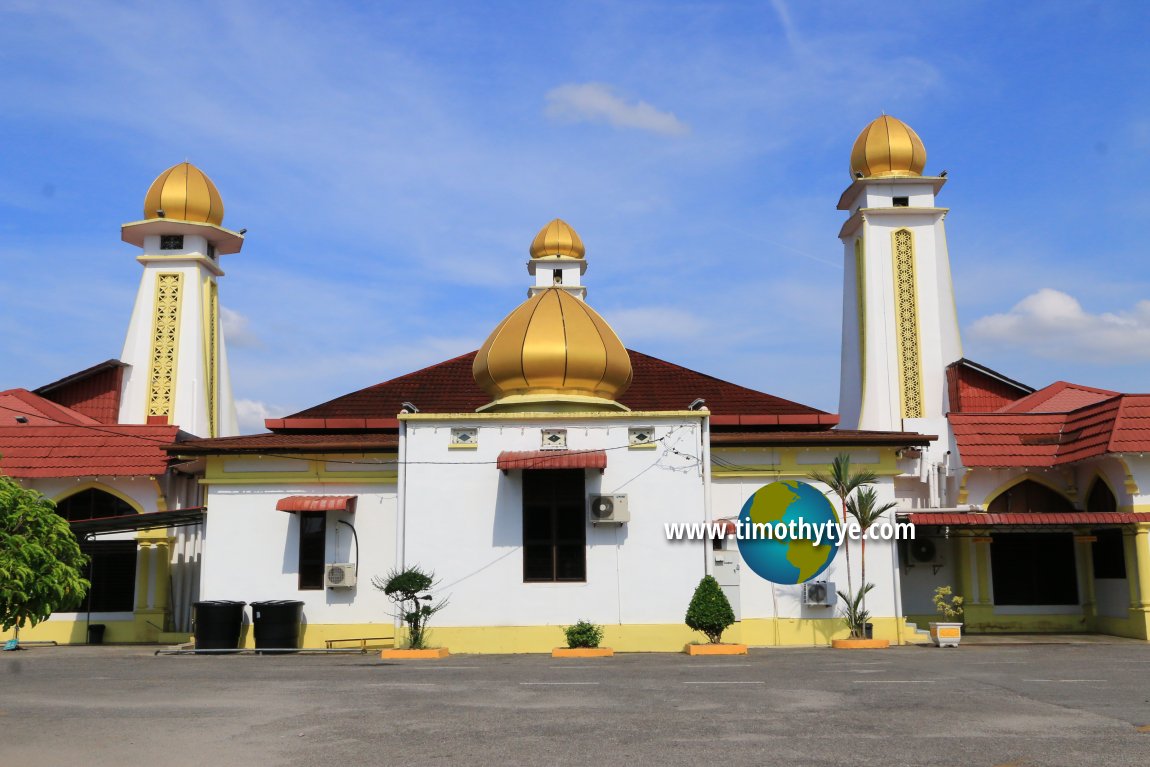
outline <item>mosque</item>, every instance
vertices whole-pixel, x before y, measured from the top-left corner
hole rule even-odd
[[[963,357],[944,224],[947,213],[935,200],[948,179],[924,174],[927,152],[912,128],[884,115],[863,129],[851,152],[851,181],[837,205],[845,214],[841,393],[837,415],[730,383],[627,348],[588,300],[588,251],[574,229],[559,218],[545,225],[529,246],[527,300],[510,310],[480,349],[266,423],[266,433],[238,436],[218,304],[221,256],[240,252],[244,233],[225,229],[221,196],[205,174],[186,162],[161,173],[145,196],[144,220],[123,225],[123,240],[140,248],[143,273],[122,356],[35,390],[0,391],[0,470],[54,498],[93,558],[93,589],[86,602],[22,634],[26,638],[82,643],[89,624],[106,625],[109,641],[176,642],[189,636],[191,604],[198,600],[297,600],[303,602],[303,647],[339,640],[391,641],[396,633],[390,605],[371,580],[413,563],[435,571],[446,606],[432,624],[433,641],[457,652],[542,652],[562,643],[560,627],[584,618],[606,627],[605,643],[621,651],[672,651],[700,638],[682,623],[691,592],[704,573],[719,580],[739,619],[723,639],[754,645],[824,645],[846,633],[832,594],[848,582],[848,559],[837,556],[817,578],[832,585],[830,600],[801,583],[772,583],[747,567],[734,536],[670,541],[667,524],[734,521],[750,495],[775,480],[808,480],[840,454],[875,474],[879,502],[893,504],[889,518],[915,524],[914,541],[871,541],[865,551],[874,636],[898,643],[921,641],[935,586],[950,585],[967,599],[967,632],[1097,632],[1150,639],[1150,398],[1061,382],[1037,390]]]

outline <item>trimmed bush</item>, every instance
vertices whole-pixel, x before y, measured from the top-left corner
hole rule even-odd
[[[575,624],[564,628],[564,630],[569,648],[597,648],[602,640],[604,631],[602,627],[584,620],[580,620]]]
[[[685,622],[689,628],[704,633],[711,643],[720,643],[723,631],[735,622],[735,616],[729,601],[714,577],[708,575],[703,577],[696,589],[687,610]]]

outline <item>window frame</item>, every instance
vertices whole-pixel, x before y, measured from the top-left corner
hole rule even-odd
[[[297,542],[297,588],[301,591],[325,590],[324,571],[326,563],[327,512],[301,512],[299,514]],[[317,520],[319,524],[318,531],[307,529]]]
[[[521,528],[523,556],[522,574],[524,583],[587,583],[587,546],[586,475],[583,469],[569,470],[524,470],[522,485],[522,506]],[[531,553],[538,554],[544,549],[548,550],[551,574],[548,578],[532,574],[528,563],[532,561]],[[546,535],[529,535],[529,531],[538,527],[529,522],[539,523],[539,518],[529,520],[529,515],[546,514]],[[563,576],[562,573],[573,570],[580,574],[576,577]],[[578,556],[570,556],[577,550]],[[577,529],[578,535],[570,534]]]

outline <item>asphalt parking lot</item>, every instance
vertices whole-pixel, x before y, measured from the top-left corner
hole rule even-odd
[[[870,765],[1140,765],[1150,764],[1150,644],[1118,640],[1099,644],[975,646],[947,650],[912,646],[887,650],[765,649],[740,658],[700,658],[655,654],[575,661],[539,656],[457,656],[435,661],[384,662],[374,655],[230,656],[226,657],[154,656],[152,647],[42,647],[0,656],[0,766],[116,765],[458,765]]]

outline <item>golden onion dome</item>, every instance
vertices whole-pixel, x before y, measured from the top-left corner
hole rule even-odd
[[[542,228],[531,244],[530,253],[532,259],[538,259],[556,257],[583,259],[585,255],[585,248],[581,239],[571,226],[557,217]]]
[[[884,177],[910,177],[921,176],[926,163],[926,150],[919,136],[905,123],[888,115],[882,115],[865,127],[854,143],[851,155],[851,175],[853,180],[860,172],[863,177],[879,178]]]
[[[534,295],[508,315],[494,330],[478,352],[473,364],[473,379],[495,400],[489,407],[531,409],[534,403],[563,403],[564,407],[625,409],[615,401],[631,385],[632,369],[628,352],[606,321],[583,301],[561,288],[547,288]]]
[[[146,194],[144,206],[144,217],[149,220],[162,218],[210,224],[221,226],[224,214],[224,206],[218,190],[208,176],[189,162],[185,161],[166,170],[157,177]],[[158,211],[163,211],[162,217]]]

